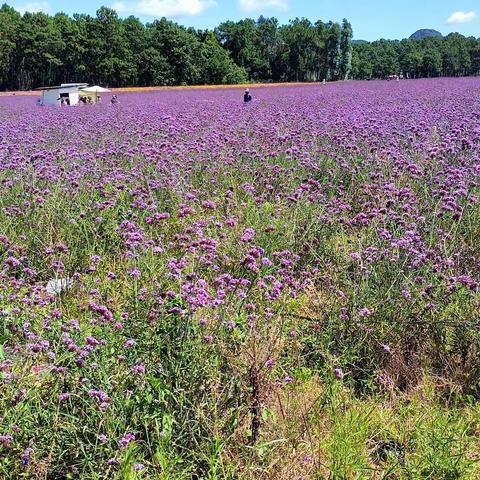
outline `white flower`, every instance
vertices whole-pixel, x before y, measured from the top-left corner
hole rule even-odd
[[[56,278],[48,281],[46,288],[47,292],[52,295],[58,295],[64,291],[71,288],[73,284],[73,279],[69,278]]]

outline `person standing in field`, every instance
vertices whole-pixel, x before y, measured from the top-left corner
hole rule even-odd
[[[244,103],[248,103],[248,102],[252,101],[252,97],[249,92],[249,89],[247,88],[244,93]]]

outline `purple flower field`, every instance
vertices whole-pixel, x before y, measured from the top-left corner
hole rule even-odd
[[[478,449],[474,435],[460,434],[479,422],[480,315],[480,78],[385,82],[349,82],[320,86],[252,88],[253,102],[244,106],[240,89],[162,91],[119,94],[119,103],[72,107],[37,107],[33,97],[0,97],[0,478],[236,479],[349,478],[366,469],[397,472],[395,478],[478,478],[470,456]],[[370,454],[374,443],[394,435],[407,445],[405,463],[377,465]],[[378,402],[377,414],[365,417],[369,402]],[[430,414],[422,418],[421,400],[427,396]],[[417,434],[403,427],[416,421]],[[406,397],[414,407],[401,410]]]

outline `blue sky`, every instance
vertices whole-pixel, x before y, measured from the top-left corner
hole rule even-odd
[[[380,38],[404,38],[420,28],[433,28],[444,34],[454,31],[467,35],[480,36],[480,0],[291,0],[85,0],[79,3],[65,0],[10,0],[9,4],[21,11],[44,11],[51,13],[62,11],[68,13],[85,13],[94,14],[97,9],[103,5],[115,8],[121,16],[135,15],[144,21],[151,21],[164,15],[184,25],[199,28],[212,28],[227,19],[256,18],[261,14],[276,17],[283,23],[295,17],[306,17],[313,21],[319,19],[340,21],[345,17],[351,21],[356,39],[374,40]]]

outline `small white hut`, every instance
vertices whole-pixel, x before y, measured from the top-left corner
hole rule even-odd
[[[110,92],[111,90],[95,85],[95,86],[88,87],[88,83],[72,83],[68,84],[61,84],[60,86],[44,87],[37,88],[36,90],[42,92],[42,97],[38,103],[42,105],[59,105],[63,104],[72,105],[78,105],[81,99],[89,102],[87,103],[98,103],[100,100],[100,93]]]
[[[57,105],[61,103],[62,99],[69,105],[77,105],[79,101],[79,90],[88,86],[88,83],[72,83],[68,84],[61,84],[60,86],[44,87],[36,89],[42,92],[41,105]]]

